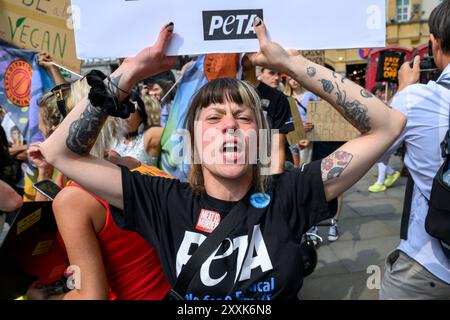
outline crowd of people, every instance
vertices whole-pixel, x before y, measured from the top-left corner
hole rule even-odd
[[[436,82],[418,84],[420,76],[419,57],[400,68],[398,92],[392,97],[384,97],[382,87],[377,86],[370,92],[331,70],[307,60],[296,52],[286,50],[268,38],[264,22],[257,17],[253,25],[260,44],[260,52],[242,55],[242,79],[222,78],[211,80],[192,97],[184,120],[191,139],[189,180],[181,181],[158,169],[161,153],[161,137],[170,114],[177,84],[171,71],[177,58],[164,55],[176,27],[172,22],[163,27],[154,45],[123,61],[111,75],[98,82],[93,74],[68,84],[45,51],[39,54],[39,63],[54,79],[56,86],[39,100],[39,129],[45,141],[26,144],[16,126],[10,129],[10,142],[0,126],[0,211],[11,212],[20,207],[23,200],[49,201],[43,194],[26,190],[24,175],[25,170],[36,170],[36,181],[50,179],[62,188],[52,204],[58,231],[70,264],[80,267],[81,286],[59,295],[49,295],[41,282],[33,283],[27,293],[28,299],[168,299],[180,297],[187,300],[208,299],[296,299],[303,282],[301,243],[305,233],[318,233],[317,224],[330,218],[332,222],[327,234],[330,243],[339,239],[338,223],[343,205],[343,194],[377,163],[377,181],[369,188],[369,192],[383,192],[400,178],[400,173],[389,166],[389,157],[404,144],[404,162],[414,183],[410,210],[399,247],[389,255],[380,293],[381,299],[450,299],[450,251],[443,243],[426,232],[424,222],[428,209],[433,178],[442,162],[440,144],[448,128],[450,97],[450,1],[446,0],[434,9],[429,22],[433,57],[442,74]],[[324,99],[358,130],[362,135],[347,142],[336,141],[312,142],[305,139],[288,144],[287,134],[292,130],[293,112],[298,113],[306,133],[315,129],[307,116],[309,103]],[[227,228],[225,235],[197,266],[193,266],[197,251],[214,241],[212,235]],[[258,156],[271,149],[270,175],[264,174],[264,164]],[[0,213],[0,232],[7,215]],[[190,62],[182,68],[181,73],[194,65]],[[261,131],[268,132],[268,139],[262,139]]]

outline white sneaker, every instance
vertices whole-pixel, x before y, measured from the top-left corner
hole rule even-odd
[[[331,242],[337,241],[339,237],[338,229],[337,227],[337,223],[329,228],[328,236],[328,240]]]
[[[317,226],[313,226],[309,231],[308,233],[315,235],[315,236],[311,236],[310,238],[313,242],[315,247],[316,246],[318,245],[318,227]],[[315,237],[316,235],[317,237]]]

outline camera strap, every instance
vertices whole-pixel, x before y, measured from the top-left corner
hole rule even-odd
[[[247,210],[252,207],[247,205],[248,199],[248,195],[236,204],[227,215],[212,232],[207,237],[196,250],[188,261],[186,265],[183,266],[180,273],[177,278],[175,285],[170,291],[169,294],[173,300],[184,300],[188,288],[195,275],[200,271],[202,265],[218,248],[226,237],[239,225],[244,216],[248,214]]]

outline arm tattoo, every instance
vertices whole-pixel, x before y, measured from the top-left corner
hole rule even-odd
[[[322,84],[324,91],[329,94],[334,90],[334,87],[331,81],[330,80],[322,79],[320,80],[319,80]]]
[[[316,68],[312,67],[308,67],[307,69],[307,73],[309,77],[314,77],[316,74]]]
[[[122,76],[122,74],[118,75],[118,76],[111,78],[108,77],[104,82],[105,82],[106,89],[110,94],[114,96],[119,97],[121,91],[126,92],[119,88],[119,86],[120,80]]]
[[[362,97],[367,98],[372,98],[373,96],[370,92],[364,89],[363,90],[362,88],[360,92]]]
[[[332,73],[332,76],[336,79],[338,79],[338,75],[334,70]],[[341,83],[344,83],[344,81],[346,78],[344,76],[340,76]]]
[[[88,155],[94,144],[108,116],[101,108],[96,108],[90,103],[88,103],[87,107],[81,114],[79,119],[73,122],[70,126],[68,136],[66,140],[66,146],[73,152],[80,155]],[[106,90],[112,95],[119,96],[120,92],[119,83],[122,75],[118,76],[110,79],[110,78],[105,79]]]
[[[337,83],[335,83],[337,90],[336,94],[337,98],[336,104],[342,108],[345,116],[361,133],[365,133],[371,130],[370,123],[370,119],[368,115],[368,108],[357,100],[352,101],[348,101],[346,91],[344,90],[341,91]]]
[[[353,155],[347,152],[343,151],[336,151],[329,156],[323,159],[321,163],[321,169],[323,183],[339,177],[351,161],[353,157]]]
[[[96,140],[108,116],[108,115],[99,108],[94,107],[90,102],[81,115],[79,119],[73,122],[70,126],[69,133],[66,142],[66,146],[73,152],[80,155],[88,155]]]

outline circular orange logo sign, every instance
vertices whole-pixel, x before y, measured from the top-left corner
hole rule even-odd
[[[30,102],[30,91],[31,85],[32,69],[31,65],[27,62],[22,60],[18,60],[11,63],[8,67],[5,73],[5,88],[8,99],[14,104],[20,107],[28,107]]]

